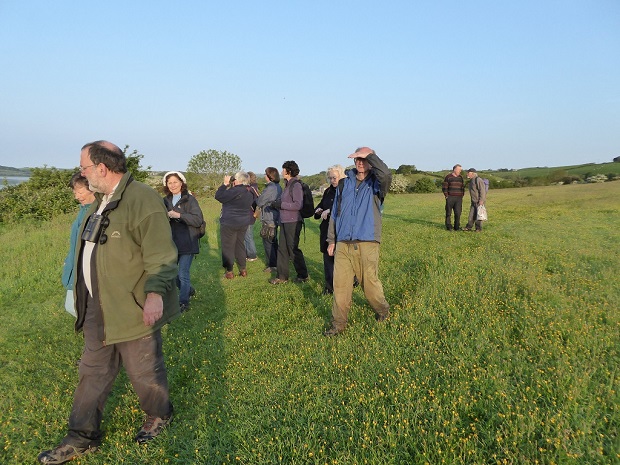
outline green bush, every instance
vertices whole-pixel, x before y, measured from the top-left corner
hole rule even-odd
[[[436,185],[431,179],[426,177],[422,177],[416,181],[411,190],[416,193],[431,193],[436,191]]]
[[[26,182],[14,186],[10,186],[0,191],[0,222],[8,223],[23,220],[48,220],[58,215],[72,211],[77,207],[71,191],[67,186],[74,171],[69,170],[62,170],[44,167],[44,168],[33,168],[31,178]]]
[[[49,220],[59,215],[77,210],[77,204],[69,187],[69,181],[78,168],[72,169],[58,169],[53,167],[49,168],[45,166],[41,168],[33,168],[29,180],[23,183],[0,190],[0,223],[9,223],[24,220]],[[123,151],[127,158],[127,167],[137,181],[146,181],[149,173],[141,168],[141,161],[144,156],[134,151],[127,156],[126,152],[130,146],[126,145]]]

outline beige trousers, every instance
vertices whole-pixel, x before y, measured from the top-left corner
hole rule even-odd
[[[364,292],[366,298],[377,316],[382,316],[388,313],[389,305],[384,296],[383,288],[378,276],[378,268],[380,244],[376,242],[337,242],[335,251],[334,274],[334,295],[332,313],[332,324],[334,328],[344,329],[347,324],[349,311],[351,306],[354,278],[356,276]]]

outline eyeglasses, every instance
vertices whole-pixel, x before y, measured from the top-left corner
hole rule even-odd
[[[90,164],[92,165],[88,165],[84,167],[83,168],[80,164],[79,168],[80,172],[84,172],[89,168],[93,166],[96,166],[96,164]]]

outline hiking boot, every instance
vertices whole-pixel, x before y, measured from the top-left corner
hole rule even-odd
[[[289,281],[285,279],[275,278],[274,278],[269,280],[269,283],[274,285],[287,283]]]
[[[309,276],[307,276],[304,278],[298,276],[298,277],[295,278],[294,282],[299,283],[304,283],[309,281],[310,280]]]
[[[323,335],[326,337],[332,337],[337,335],[343,332],[344,330],[344,328],[337,328],[333,326],[331,327],[325,331],[324,331]]]
[[[165,427],[171,423],[172,419],[172,414],[165,418],[155,417],[149,415],[143,424],[142,427],[136,436],[135,439],[139,444],[143,444],[153,439],[158,436]]]
[[[62,444],[53,449],[44,451],[39,454],[37,458],[38,462],[42,464],[63,464],[67,462],[83,456],[91,452],[95,452],[98,447],[96,446],[90,446],[83,448],[73,446],[69,444]]]
[[[224,277],[227,279],[234,279],[234,273],[231,271],[226,271]]]
[[[379,324],[380,323],[384,322],[390,318],[390,312],[388,311],[383,315],[375,315],[376,320]]]

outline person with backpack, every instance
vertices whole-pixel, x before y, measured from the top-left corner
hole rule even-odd
[[[271,206],[280,211],[280,231],[277,255],[277,276],[269,280],[269,284],[282,284],[288,282],[289,276],[289,262],[292,257],[297,276],[294,281],[300,283],[309,281],[309,277],[303,253],[299,247],[300,234],[303,223],[303,217],[301,211],[304,205],[304,189],[298,176],[300,171],[296,162],[291,160],[283,162],[281,174],[285,181],[285,187],[280,198],[272,202]]]
[[[484,205],[486,200],[486,191],[487,189],[484,180],[478,176],[476,169],[470,168],[467,173],[467,177],[469,178],[469,190],[471,201],[470,211],[467,224],[463,231],[471,231],[475,223],[475,232],[481,232],[482,228],[482,221],[478,220],[478,208]]]
[[[163,200],[167,210],[173,239],[178,251],[178,268],[177,285],[179,289],[179,300],[181,313],[188,310],[190,297],[195,292],[191,286],[190,273],[191,265],[195,255],[199,253],[200,228],[204,220],[202,211],[197,200],[188,190],[185,176],[180,171],[168,171],[163,178],[164,191],[166,195]]]
[[[334,275],[334,294],[331,327],[324,332],[325,336],[330,337],[339,334],[345,330],[352,301],[354,278],[356,276],[373,311],[377,322],[385,322],[390,316],[389,305],[385,298],[382,284],[378,277],[379,251],[381,239],[383,202],[388,192],[392,179],[392,175],[387,165],[369,147],[361,147],[348,157],[355,160],[355,168],[348,171],[343,183],[342,190],[337,189],[332,209],[327,238],[329,254],[335,256]]]

